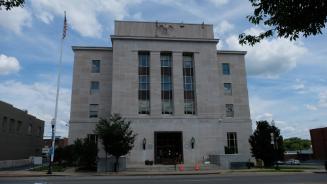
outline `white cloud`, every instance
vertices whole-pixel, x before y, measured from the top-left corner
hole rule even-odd
[[[17,34],[21,34],[24,27],[31,27],[32,17],[31,15],[26,7],[22,8],[21,7],[17,7],[15,8],[14,8],[9,11],[1,10],[0,13],[0,27],[2,27],[9,30],[14,32]]]
[[[230,1],[228,0],[210,0],[208,1],[218,7],[219,6],[226,4]]]
[[[1,54],[0,57],[0,75],[6,75],[12,73],[18,72],[20,69],[21,68],[20,65],[19,61],[14,57],[12,57]]]
[[[227,32],[231,31],[234,27],[234,25],[225,20],[224,20],[222,21],[221,21],[218,25],[214,27],[214,32],[216,37],[218,37],[222,35]]]
[[[319,109],[314,105],[306,104],[305,106],[308,110],[315,111]]]
[[[238,42],[238,36],[234,35],[227,38],[226,42],[229,48],[229,49],[244,50],[248,51],[246,62],[247,66],[247,71],[249,75],[258,75],[270,78],[277,78],[280,74],[291,70],[296,67],[297,63],[297,59],[301,58],[306,52],[307,54],[307,49],[299,42],[292,42],[286,39],[267,39],[263,40],[259,43],[252,47],[250,46],[241,46]],[[257,34],[262,31],[256,28],[252,28],[245,31],[245,33],[251,33]]]
[[[44,82],[40,83],[35,82],[31,84],[26,84],[21,82],[15,81],[7,81],[0,83],[0,92],[1,100],[14,105],[16,107],[22,109],[27,109],[29,113],[35,116],[40,119],[45,121],[45,135],[50,135],[51,131],[50,126],[51,119],[53,118],[54,110],[56,87],[55,85]],[[67,124],[69,120],[70,104],[70,90],[66,88],[61,88],[60,94],[58,114],[57,135],[67,136],[68,130]]]
[[[31,1],[32,8],[36,11],[36,16],[43,22],[48,24],[52,21],[54,16],[63,16],[65,9],[67,12],[67,17],[68,25],[73,29],[78,32],[83,36],[94,37],[101,37],[103,31],[103,27],[99,21],[99,17],[103,14],[104,15],[110,14],[113,19],[122,19],[128,16],[135,16],[139,17],[142,15],[137,13],[133,15],[129,15],[128,6],[142,2],[139,0],[128,0],[124,1],[114,0],[99,0],[95,1],[83,0],[68,0],[70,1],[62,0],[53,1],[51,0],[41,0],[39,1]]]
[[[320,92],[319,95],[319,106],[322,107],[327,107],[327,90]]]

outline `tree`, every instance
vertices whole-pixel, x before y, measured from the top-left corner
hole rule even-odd
[[[88,138],[84,138],[83,144],[82,145],[81,152],[79,156],[79,160],[78,163],[79,169],[84,170],[96,170],[97,155],[98,151],[97,144],[92,140]]]
[[[123,155],[125,155],[133,148],[136,135],[133,132],[130,127],[131,122],[127,121],[118,114],[114,114],[109,117],[109,119],[100,119],[100,120],[96,126],[95,132],[99,137],[100,138],[106,153],[106,159],[108,154],[115,156],[114,172],[118,171],[119,158]]]
[[[311,145],[311,141],[306,139],[302,139],[297,137],[290,137],[292,138],[284,139],[284,149],[288,151],[299,151],[303,150],[310,149]]]
[[[251,146],[251,152],[253,157],[263,160],[266,167],[269,167],[273,165],[274,161],[281,160],[283,159],[284,153],[283,142],[283,138],[280,134],[280,130],[276,127],[273,124],[272,126],[266,121],[258,121],[256,122],[257,126],[256,129],[249,139],[249,142]],[[274,144],[270,144],[272,143],[272,138],[271,133],[275,134],[274,135]]]
[[[19,6],[23,7],[23,6],[25,2],[25,0],[0,0],[0,9],[1,11],[3,6],[7,11],[13,8],[13,7],[17,7]]]
[[[292,41],[298,39],[302,35],[306,37],[313,35],[322,34],[322,29],[324,28],[327,21],[327,0],[249,0],[254,8],[253,15],[247,16],[249,22],[255,25],[262,24],[269,29],[257,35],[247,35],[243,33],[239,35],[239,43],[243,45],[244,44],[254,45],[262,40],[262,39],[273,36],[276,33],[278,37],[282,37],[290,39]]]

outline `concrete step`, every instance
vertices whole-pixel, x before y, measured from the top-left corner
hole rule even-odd
[[[151,165],[153,166],[144,165],[142,166],[139,165],[135,166],[127,166],[127,171],[134,172],[163,172],[178,171],[181,169],[181,165]],[[202,171],[211,171],[218,170],[222,169],[217,165],[211,164],[199,164],[199,170]],[[197,169],[195,165],[183,165],[184,169],[184,171],[196,171]]]

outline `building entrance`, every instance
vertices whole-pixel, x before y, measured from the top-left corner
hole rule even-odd
[[[183,155],[182,132],[155,132],[154,140],[155,144],[155,164],[161,164],[170,165],[183,162]]]

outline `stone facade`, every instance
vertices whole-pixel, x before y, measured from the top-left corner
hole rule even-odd
[[[239,51],[226,51],[216,50],[217,39],[213,37],[213,25],[201,24],[182,24],[172,23],[115,21],[115,33],[111,37],[113,47],[82,47],[72,46],[75,53],[69,137],[70,144],[77,138],[86,136],[93,133],[97,118],[89,118],[89,104],[98,104],[98,117],[107,117],[111,113],[119,113],[124,117],[132,121],[132,128],[137,134],[134,148],[127,156],[127,165],[144,165],[144,160],[155,160],[156,154],[155,132],[182,132],[182,155],[184,164],[192,164],[201,162],[211,155],[217,155],[221,157],[220,166],[229,167],[225,162],[231,160],[236,162],[247,161],[250,157],[248,138],[252,131],[249,106],[244,56],[247,52]],[[139,51],[147,51],[150,55],[150,114],[138,114],[139,102],[138,92],[139,86],[138,69]],[[162,114],[160,56],[161,52],[170,52],[172,56],[173,114]],[[183,53],[192,53],[194,62],[195,114],[184,114]],[[237,152],[231,156],[225,154],[227,143],[227,132],[235,132],[237,136]],[[100,87],[96,94],[90,94],[90,85],[91,81],[99,81]],[[91,73],[92,60],[100,60],[100,73]],[[232,95],[225,95],[224,90],[224,83],[232,83]],[[226,104],[233,104],[233,117],[226,117]],[[222,64],[229,63],[230,75],[224,75]],[[143,150],[143,142],[146,138],[146,146]],[[192,137],[194,141],[193,149],[191,143]],[[100,153],[101,158],[104,153]]]
[[[40,120],[24,111],[16,108],[11,105],[4,102],[0,101],[0,116],[1,120],[0,129],[0,145],[1,149],[0,154],[0,161],[7,160],[14,160],[27,159],[31,156],[40,156],[42,151],[43,143],[44,121]]]

